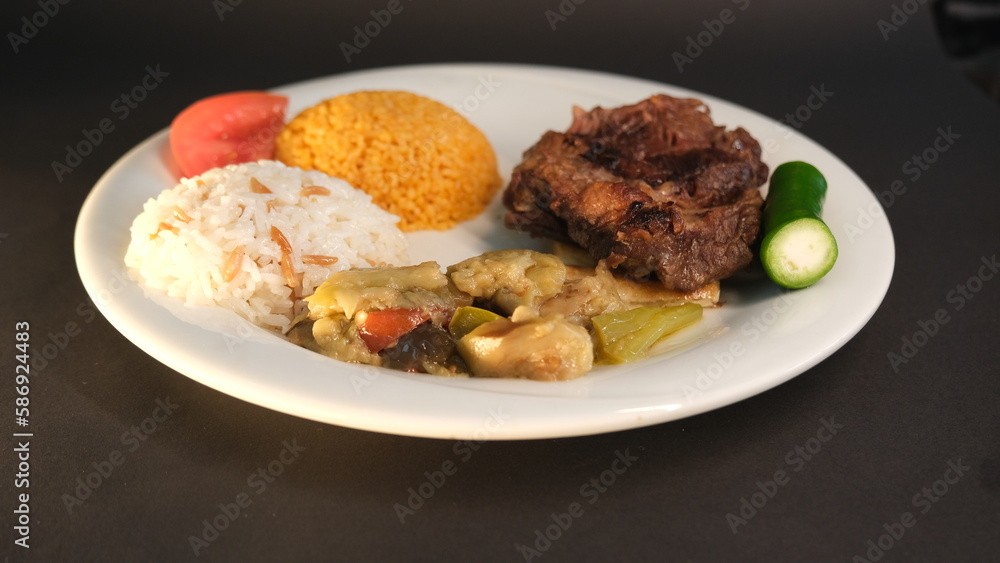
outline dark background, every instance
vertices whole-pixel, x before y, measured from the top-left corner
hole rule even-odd
[[[504,561],[859,561],[885,533],[883,561],[1000,561],[1000,432],[997,339],[1000,281],[985,280],[972,300],[956,312],[946,297],[998,251],[999,105],[965,79],[941,47],[930,4],[907,1],[705,1],[701,2],[561,1],[566,19],[551,26],[545,11],[559,12],[560,1],[402,2],[403,9],[349,64],[340,50],[386,1],[180,1],[160,3],[8,1],[0,8],[2,78],[0,136],[0,263],[3,267],[0,365],[9,383],[0,386],[0,428],[14,433],[14,322],[30,321],[33,343],[62,342],[61,352],[31,379],[31,549],[14,546],[15,438],[1,438],[0,553],[13,561],[345,560]],[[820,365],[774,390],[714,412],[658,426],[592,437],[484,444],[463,463],[454,442],[383,435],[319,424],[247,404],[200,385],[154,361],[94,313],[76,273],[71,238],[79,207],[97,178],[128,149],[166,126],[178,111],[200,97],[227,91],[269,88],[314,77],[389,65],[453,61],[534,63],[594,69],[658,80],[722,97],[779,120],[805,102],[813,86],[835,93],[800,129],[843,159],[876,193],[903,179],[908,191],[886,207],[898,248],[893,282],[879,311],[856,337]],[[117,123],[80,165],[58,181],[51,165],[106,116]],[[458,470],[402,525],[392,509],[449,459]],[[692,63],[679,70],[672,57],[728,7],[737,17]],[[149,65],[170,73],[126,119],[119,121],[109,106],[141,81]],[[188,541],[244,492],[253,500],[197,557]],[[518,551],[577,501],[585,510],[560,537],[533,558]],[[896,372],[888,360],[941,307],[951,318]],[[932,145],[939,127],[961,135],[954,145],[914,181],[905,163]],[[625,451],[637,459],[592,505],[579,491]],[[791,477],[734,533],[727,519],[784,468]],[[117,449],[125,458],[82,503],[68,509],[64,500],[88,475],[107,465]],[[120,437],[152,414],[159,401],[178,406],[131,452]],[[843,427],[795,472],[785,457],[814,438],[825,420]],[[279,458],[287,443],[303,449],[263,491],[247,477]],[[968,468],[938,497],[948,463]],[[11,44],[24,27],[34,17],[44,22],[26,43]],[[911,528],[896,524],[909,511]]]

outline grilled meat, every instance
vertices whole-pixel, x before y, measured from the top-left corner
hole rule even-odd
[[[751,262],[751,245],[758,236],[763,200],[757,188],[767,180],[768,168],[761,160],[760,144],[741,128],[728,131],[712,122],[708,109],[700,100],[657,95],[634,105],[611,109],[597,108],[588,112],[574,107],[574,120],[567,133],[548,132],[524,154],[503,196],[506,226],[555,240],[577,244],[618,272],[638,278],[655,275],[666,288],[687,292],[727,277]]]

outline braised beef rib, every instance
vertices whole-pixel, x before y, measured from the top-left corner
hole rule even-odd
[[[655,275],[668,289],[687,292],[727,277],[751,262],[751,246],[758,236],[763,201],[758,188],[767,180],[768,168],[761,160],[761,145],[742,128],[728,130],[713,123],[707,107],[699,100],[657,95],[636,104],[613,109],[574,110],[572,126],[564,133],[549,131],[525,153],[503,195],[506,226],[539,236],[579,245],[619,273],[638,278]]]

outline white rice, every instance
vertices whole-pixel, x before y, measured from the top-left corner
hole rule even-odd
[[[185,300],[188,305],[219,305],[235,312],[257,325],[285,332],[305,305],[300,301],[334,272],[355,267],[407,263],[407,241],[396,225],[399,219],[371,203],[371,197],[343,181],[318,172],[306,171],[271,160],[212,169],[200,176],[182,179],[179,184],[147,202],[131,228],[131,241],[124,259],[131,276],[148,287]],[[293,247],[291,265],[299,280],[294,291],[289,287],[280,264],[282,250],[271,238],[271,227],[277,227]],[[245,253],[233,280],[225,281],[223,272],[232,253],[242,246]],[[334,265],[303,264],[303,255],[320,255],[338,258]],[[302,187],[317,186],[329,189],[330,195],[302,196]],[[252,177],[274,193],[252,193],[250,186]]]

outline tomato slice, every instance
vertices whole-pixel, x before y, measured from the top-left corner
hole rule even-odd
[[[288,97],[263,92],[247,91],[216,95],[196,102],[178,114],[171,125],[170,142],[172,152],[182,174],[186,177],[198,175],[210,169],[227,165],[274,158],[276,136],[283,126],[288,103]]]
[[[402,336],[431,318],[430,312],[415,308],[399,308],[368,312],[362,321],[358,325],[360,337],[366,344],[371,352],[376,353],[393,344]]]

